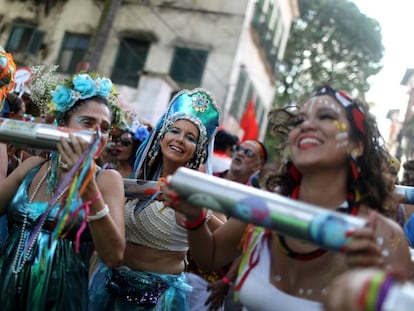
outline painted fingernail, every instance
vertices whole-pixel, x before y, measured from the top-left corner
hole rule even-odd
[[[339,250],[340,253],[345,253],[346,251],[346,246],[342,246]]]
[[[174,200],[178,200],[179,196],[177,193],[171,193],[170,196],[171,199]]]
[[[350,237],[353,236],[354,232],[355,231],[346,231],[345,234],[346,237]]]

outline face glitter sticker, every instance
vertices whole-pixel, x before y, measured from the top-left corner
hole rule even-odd
[[[337,134],[336,135],[337,144],[336,146],[338,149],[344,147],[348,146],[349,142],[348,137],[348,133],[346,132],[341,132]]]
[[[344,122],[336,121],[338,120],[333,120],[332,123],[336,126],[338,130],[342,131],[346,131],[347,130],[347,126]]]

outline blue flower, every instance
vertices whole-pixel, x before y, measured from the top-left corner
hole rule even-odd
[[[67,87],[63,85],[58,85],[54,91],[52,91],[52,97],[53,101],[56,105],[56,107],[57,111],[62,112],[66,111],[75,103],[76,99],[73,95],[72,93],[72,89]]]
[[[74,86],[74,90],[79,92],[80,94],[80,98],[83,99],[89,98],[95,95],[96,95],[96,90],[95,81],[87,74],[79,74],[75,76],[74,77],[72,81],[72,82]]]
[[[112,88],[112,82],[110,79],[106,78],[99,78],[95,79],[95,82],[97,90],[97,95],[104,97],[108,97],[110,95]]]
[[[142,126],[137,128],[134,135],[136,139],[140,140],[141,141],[145,140],[149,135],[150,134],[147,128],[148,127]]]
[[[4,55],[0,55],[0,66],[4,68],[5,67],[7,63],[7,59],[4,57],[2,56]]]

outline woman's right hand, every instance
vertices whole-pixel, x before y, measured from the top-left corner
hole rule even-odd
[[[69,135],[69,139],[61,139],[61,142],[57,145],[57,149],[60,153],[61,157],[59,165],[64,171],[68,171],[72,168],[82,155],[85,150],[88,147],[89,143],[80,137],[75,136],[74,134],[70,133]]]
[[[378,244],[376,232],[377,218],[377,213],[371,210],[367,225],[348,234],[350,238],[349,243],[341,250],[345,255],[347,265],[352,268],[363,267],[372,267],[383,268],[385,263],[384,257],[382,255],[381,245]]]
[[[196,220],[200,218],[202,214],[202,209],[194,206],[186,202],[187,201],[180,200],[179,194],[172,189],[166,185],[161,188],[162,192],[161,200],[163,200],[166,207],[169,207],[181,213],[186,219],[186,221],[191,222]]]

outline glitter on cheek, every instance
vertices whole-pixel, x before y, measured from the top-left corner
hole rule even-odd
[[[337,143],[336,147],[339,148],[348,146],[349,141],[348,140],[348,133],[346,132],[339,132],[341,133],[336,134],[336,139]]]
[[[336,126],[338,130],[342,131],[346,131],[347,130],[347,126],[344,122],[340,122],[340,121],[335,120],[331,122]]]

